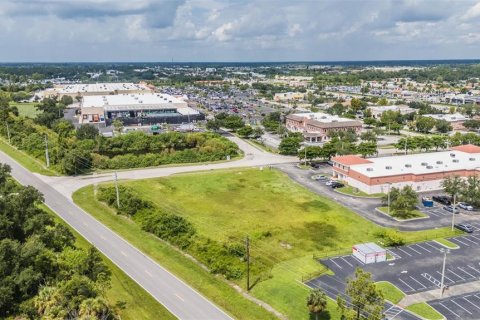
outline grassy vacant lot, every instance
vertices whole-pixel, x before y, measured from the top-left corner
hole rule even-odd
[[[123,182],[128,186],[135,189],[143,198],[153,201],[158,206],[183,216],[193,223],[199,233],[218,241],[239,240],[248,234],[251,238],[253,262],[259,256],[270,261],[272,266],[270,278],[257,284],[253,289],[252,293],[292,319],[307,319],[308,314],[305,304],[308,290],[300,281],[326,270],[312,259],[313,254],[324,255],[347,250],[356,243],[376,240],[377,233],[384,229],[330,200],[317,195],[294,183],[284,174],[275,170],[243,169],[180,175],[168,178]],[[75,202],[145,252],[236,316],[239,301],[245,304],[237,293],[219,298],[220,291],[227,292],[222,282],[205,272],[158,240],[143,231],[129,219],[114,215],[112,210],[95,200],[92,187],[85,187],[74,195]],[[447,231],[442,229],[422,232],[402,233],[408,242],[446,236]],[[261,317],[256,310],[244,307],[242,313],[244,319]],[[334,304],[330,304],[329,312],[332,319],[338,318]],[[184,269],[186,265],[191,266],[187,273]],[[240,280],[239,285],[244,286],[244,282]],[[245,314],[248,309],[250,316]]]
[[[15,102],[11,102],[10,105],[12,106],[16,106],[19,112],[19,115],[31,118],[35,118],[41,111],[40,111],[35,108],[36,102],[19,103]]]
[[[176,319],[175,317],[134,281],[102,254],[103,259],[111,271],[111,286],[106,295],[108,300],[111,304],[115,304],[120,301],[125,303],[125,309],[120,311],[121,318],[126,320],[145,319]],[[52,214],[58,222],[63,224],[68,227],[75,236],[76,240],[76,246],[80,248],[87,248],[91,245],[85,239],[72,228],[62,220],[52,211],[43,204],[41,208]]]

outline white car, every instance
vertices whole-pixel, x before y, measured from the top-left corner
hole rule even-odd
[[[331,186],[335,181],[334,180],[330,180],[326,182],[325,185],[327,186]]]
[[[473,211],[473,206],[470,205],[464,202],[459,202],[458,205],[460,208],[468,211]]]

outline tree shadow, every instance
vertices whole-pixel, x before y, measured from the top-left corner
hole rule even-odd
[[[324,202],[320,200],[311,200],[313,201],[309,201],[298,204],[298,205],[302,210],[306,211],[317,210],[324,211],[328,211],[332,208],[329,205]]]

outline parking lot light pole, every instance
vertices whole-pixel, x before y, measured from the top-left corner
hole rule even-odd
[[[441,248],[440,251],[445,254],[444,255],[443,263],[441,280],[440,291],[440,295],[442,298],[444,291],[444,281],[446,265],[446,258],[448,253],[450,253],[450,250],[448,249]]]
[[[452,209],[453,207],[452,213],[452,217],[451,230],[454,231],[455,218],[456,204],[456,194],[454,194],[453,196],[453,200]]]

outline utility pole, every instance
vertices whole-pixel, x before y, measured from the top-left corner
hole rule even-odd
[[[120,199],[118,185],[118,180],[117,173],[115,170],[114,174],[115,186],[116,192],[117,208],[120,209]]]
[[[389,186],[388,191],[388,214],[390,217],[390,201],[391,203],[390,199],[390,195],[391,183],[388,183],[388,188]]]
[[[7,135],[9,144],[11,144],[11,138],[10,134],[9,125],[7,121],[4,122],[6,123]]]
[[[49,154],[48,149],[48,138],[46,134],[45,136],[45,151],[46,163],[46,167],[48,168],[50,164]]]
[[[448,253],[450,253],[450,250],[448,249],[441,248],[440,251],[445,254],[444,255],[443,263],[441,280],[440,291],[441,298],[443,296],[444,290],[444,281],[446,265],[446,258]]]
[[[452,209],[453,207],[452,213],[452,217],[451,230],[454,231],[455,218],[456,204],[456,194],[454,194],[453,196],[453,200]]]
[[[247,284],[247,291],[251,290],[250,289],[250,243],[249,236],[246,236],[245,242],[246,250],[246,261],[247,267],[246,265],[247,275],[247,280],[246,278]]]

